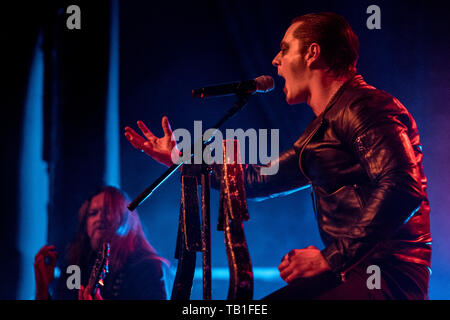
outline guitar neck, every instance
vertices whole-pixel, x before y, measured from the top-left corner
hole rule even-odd
[[[97,255],[97,258],[93,266],[88,283],[88,285],[91,289],[91,293],[92,297],[95,293],[95,290],[100,286],[104,285],[103,281],[109,271],[109,257],[110,247],[109,243],[105,242],[100,248]]]

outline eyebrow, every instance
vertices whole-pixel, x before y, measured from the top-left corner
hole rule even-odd
[[[280,43],[280,47],[281,49],[285,48],[289,48],[289,44],[287,42],[283,41]]]

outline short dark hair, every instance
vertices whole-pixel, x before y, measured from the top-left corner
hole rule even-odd
[[[321,51],[321,56],[325,63],[336,76],[350,76],[356,74],[356,64],[358,57],[359,45],[359,41],[357,36],[354,32],[345,18],[337,14],[329,12],[324,12],[320,13],[313,13],[300,16],[293,19],[291,23],[302,22],[293,33],[294,37],[302,41],[304,45],[301,49],[301,53],[304,54],[309,46],[314,42],[320,45]]]

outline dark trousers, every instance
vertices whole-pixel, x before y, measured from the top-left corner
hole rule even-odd
[[[296,279],[286,286],[285,286],[262,299],[266,300],[419,300],[428,299],[428,294],[429,272],[426,266],[410,263],[403,262],[387,263],[374,263],[363,264],[354,268],[347,273],[343,282],[335,273],[327,272],[313,277]],[[367,280],[372,274],[367,272],[367,266],[374,264],[380,267],[381,274],[380,289],[374,288],[370,289],[367,284]]]

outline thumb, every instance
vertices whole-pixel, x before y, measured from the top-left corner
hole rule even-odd
[[[100,293],[100,288],[97,288],[95,291],[94,300],[103,300],[103,299]]]

